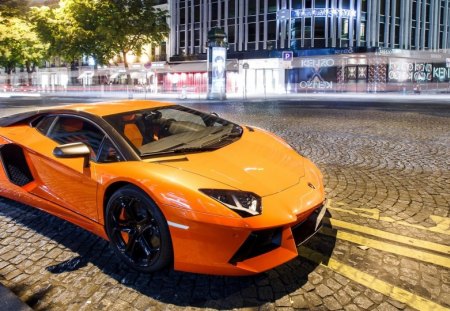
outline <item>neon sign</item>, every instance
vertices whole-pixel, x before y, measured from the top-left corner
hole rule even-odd
[[[356,15],[356,11],[355,10],[343,9],[331,9],[326,8],[322,9],[302,9],[292,10],[291,13],[291,18],[295,18],[310,17],[314,16],[319,17],[333,17],[335,16],[348,17],[348,18],[357,16]]]

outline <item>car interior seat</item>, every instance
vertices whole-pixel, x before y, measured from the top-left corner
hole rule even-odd
[[[131,114],[133,115],[127,115],[122,117],[122,119],[124,123],[123,132],[126,138],[136,147],[141,147],[143,143],[143,136],[137,124],[135,123],[136,119],[136,114]]]

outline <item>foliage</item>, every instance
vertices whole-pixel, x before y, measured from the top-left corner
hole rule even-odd
[[[22,0],[1,0],[0,3],[0,15],[3,17],[10,17],[23,15],[28,9],[28,1]]]
[[[26,21],[17,17],[4,17],[0,15],[0,66],[5,68],[5,71],[9,74],[17,66],[26,67],[29,74],[33,71],[35,66],[43,60],[46,54],[47,46],[41,42],[37,34],[34,30],[33,25]]]
[[[58,7],[53,9],[42,7],[33,9],[33,19],[43,40],[51,45],[51,51],[53,55],[59,55],[68,60],[79,59],[82,55],[94,57],[100,64],[105,63],[114,55],[119,54],[123,59],[127,68],[128,66],[126,57],[128,52],[139,53],[146,44],[163,42],[169,30],[166,20],[167,13],[153,7],[153,1],[149,0],[61,0]]]

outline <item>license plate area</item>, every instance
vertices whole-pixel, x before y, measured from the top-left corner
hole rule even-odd
[[[322,226],[324,216],[326,212],[326,206],[322,205],[317,208],[309,217],[302,222],[296,225],[291,228],[294,239],[297,246],[301,245],[310,239]]]

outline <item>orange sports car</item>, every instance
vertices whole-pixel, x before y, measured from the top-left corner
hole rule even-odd
[[[208,114],[178,105],[148,101],[124,101],[108,103],[66,106],[17,114],[0,120],[0,195],[38,208],[69,221],[109,241],[116,254],[131,267],[143,272],[152,272],[171,264],[178,270],[209,274],[232,275],[245,275],[259,273],[285,263],[298,255],[297,246],[305,241],[319,229],[325,210],[322,175],[315,165],[300,155],[288,144],[278,137],[259,128],[239,125],[221,118],[215,114]]]

